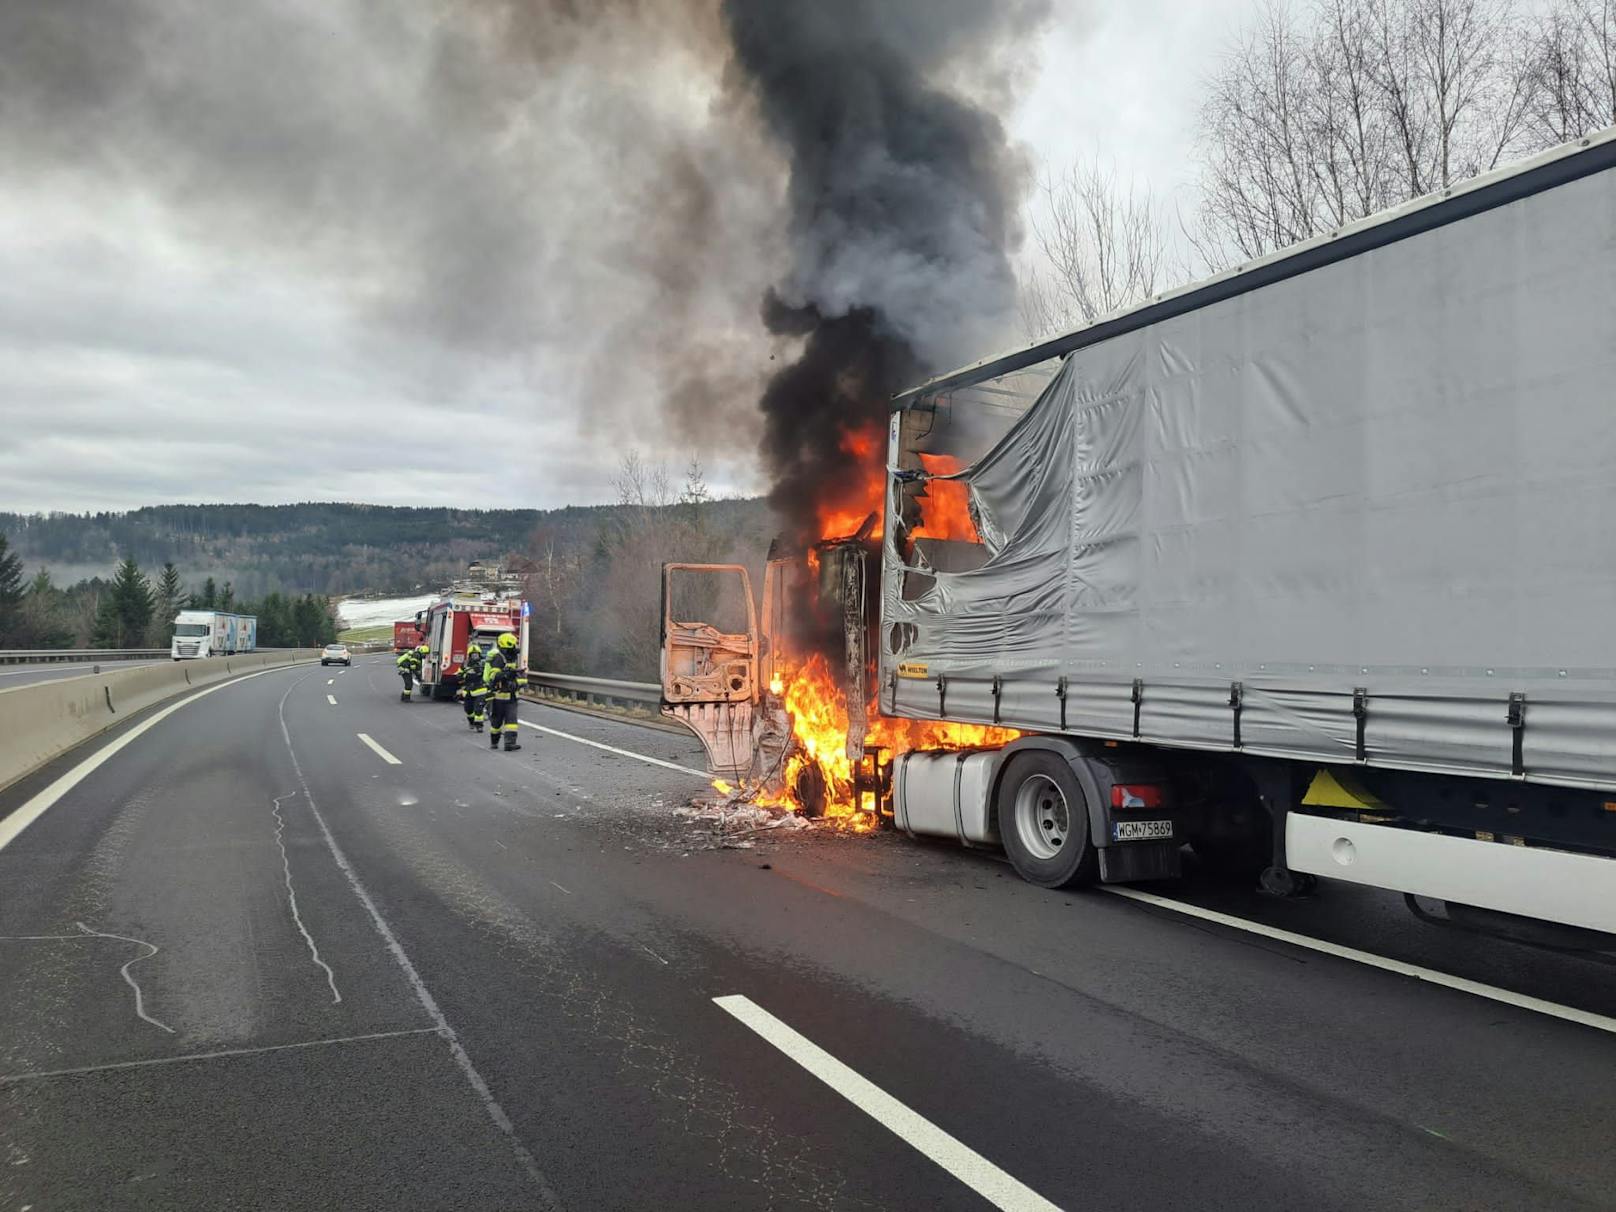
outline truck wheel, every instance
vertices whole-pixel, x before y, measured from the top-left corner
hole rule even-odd
[[[1085,797],[1068,763],[1055,753],[1033,751],[1018,755],[1011,760],[997,791],[996,813],[999,833],[1014,868],[1027,881],[1043,887],[1056,888],[1092,883],[1097,876],[1098,858],[1090,838],[1088,809]]]

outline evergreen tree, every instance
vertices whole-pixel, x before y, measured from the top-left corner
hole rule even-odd
[[[328,642],[323,637],[324,611],[311,595],[306,595],[297,601],[293,613],[293,621],[296,638],[296,647],[314,647]]]
[[[279,592],[269,594],[247,612],[255,614],[258,620],[258,643],[261,648],[282,648],[295,646],[295,635],[290,604]]]
[[[20,556],[10,552],[5,534],[0,534],[0,645],[9,646],[17,643],[16,634],[21,628],[20,606],[24,593],[22,578],[22,561]]]
[[[155,648],[168,645],[172,623],[185,598],[179,574],[172,561],[165,563],[156,587],[154,610],[149,632],[148,643]]]
[[[67,620],[65,596],[52,582],[48,571],[42,568],[31,581],[19,607],[20,627],[13,641],[21,646],[32,648],[72,648],[77,637],[74,630]]]
[[[210,576],[205,580],[202,590],[198,593],[192,594],[190,598],[190,608],[195,609],[209,610],[216,609],[218,605],[218,592],[214,578]]]
[[[154,608],[152,587],[132,557],[124,560],[99,602],[94,633],[94,646],[112,648],[128,648],[143,642],[151,622]]]
[[[233,610],[235,596],[231,582],[226,581],[219,593],[218,604],[218,609],[228,612]]]

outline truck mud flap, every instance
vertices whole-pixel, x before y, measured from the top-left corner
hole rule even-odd
[[[1100,881],[1104,883],[1121,883],[1133,881],[1179,878],[1182,871],[1182,855],[1179,843],[1175,842],[1157,843],[1133,843],[1112,845],[1098,850]]]

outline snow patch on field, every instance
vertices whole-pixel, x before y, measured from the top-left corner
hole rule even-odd
[[[344,598],[336,606],[338,620],[344,630],[349,629],[379,626],[412,617],[436,599],[435,594],[398,598]]]

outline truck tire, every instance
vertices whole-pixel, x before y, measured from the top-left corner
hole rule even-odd
[[[1049,889],[1091,884],[1098,875],[1097,851],[1091,843],[1087,800],[1068,762],[1058,754],[1045,751],[1029,751],[1011,758],[1000,781],[996,797],[996,815],[1000,837],[1014,868],[1026,881]]]

